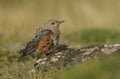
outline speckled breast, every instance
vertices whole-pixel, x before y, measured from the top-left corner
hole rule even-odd
[[[41,53],[48,53],[52,51],[55,47],[52,37],[52,34],[50,34],[46,36],[39,42],[38,49],[40,52]]]

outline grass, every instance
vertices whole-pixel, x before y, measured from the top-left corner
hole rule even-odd
[[[105,57],[95,60],[91,60],[83,63],[79,63],[75,66],[70,67],[72,68],[61,70],[56,70],[48,72],[41,72],[30,74],[27,72],[32,68],[31,65],[33,62],[34,61],[20,62],[15,62],[15,61],[10,63],[8,60],[3,66],[2,64],[0,67],[1,67],[0,70],[0,78],[5,79],[5,78],[10,79],[57,79],[55,78],[60,79],[81,79],[79,78],[86,79],[118,79],[120,78],[120,74],[119,70],[120,72],[119,66],[120,68],[120,60],[119,62],[120,56],[118,55],[119,54]]]
[[[63,19],[67,21],[60,27],[60,28],[62,32],[61,35],[61,40],[71,45],[74,44],[74,45],[89,44],[105,44],[119,43],[120,37],[120,26],[120,17],[119,19],[120,15],[119,16],[120,11],[119,7],[120,1],[118,0],[110,0],[112,1],[104,0],[90,0],[92,1],[86,0],[71,0],[67,1],[63,0],[56,1],[58,0],[51,0],[49,3],[48,0],[19,0],[21,1],[15,0],[0,0],[0,79],[58,79],[90,79],[119,79],[120,77],[120,67],[120,62],[117,60],[120,60],[120,56],[113,56],[107,57],[102,59],[102,58],[95,61],[90,61],[83,63],[78,63],[77,66],[74,66],[69,69],[61,70],[57,70],[46,73],[47,72],[39,72],[31,75],[27,72],[32,68],[32,64],[33,64],[35,60],[28,58],[29,59],[23,62],[18,62],[17,60],[19,56],[18,52],[15,50],[11,50],[11,48],[17,49],[13,46],[17,43],[23,43],[31,39],[35,29],[42,25],[44,21],[45,21],[52,18]]]
[[[69,69],[59,70],[54,70],[50,72],[40,72],[32,74],[30,74],[28,73],[32,67],[35,60],[32,60],[34,59],[28,57],[28,59],[22,62],[18,62],[17,59],[18,61],[19,56],[18,52],[14,51],[11,51],[2,47],[0,50],[0,78],[5,79],[5,78],[10,79],[57,79],[80,79],[78,78],[85,79],[119,79],[120,69],[119,70],[120,64],[120,62],[118,61],[120,58],[120,56],[118,55],[109,56],[104,58],[101,58],[97,60],[90,61],[83,63],[77,64],[77,66],[74,66]],[[77,44],[79,44],[79,42],[83,44],[89,44],[93,43],[95,44],[108,43],[105,41],[109,39],[109,43],[113,43],[119,41],[119,33],[117,32],[109,31],[111,30],[89,29],[91,30],[86,30],[79,32],[79,31],[74,32],[69,35],[69,34],[65,36],[64,35],[64,39],[69,40],[70,43],[72,43],[72,41]],[[113,36],[114,38],[114,39],[112,38]],[[4,45],[3,43],[2,45]]]
[[[77,43],[80,44],[78,43],[85,44],[103,44],[108,43],[106,44],[115,43],[119,43],[120,38],[119,35],[120,33],[119,32],[111,31],[113,30],[103,29],[97,29],[93,28],[95,29],[88,29],[80,31],[76,31],[71,33],[64,36],[65,39],[73,43]]]

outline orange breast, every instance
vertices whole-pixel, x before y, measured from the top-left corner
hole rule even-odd
[[[51,52],[54,48],[55,46],[52,39],[52,34],[49,34],[49,35],[43,38],[39,43],[38,50],[42,53],[47,53]]]

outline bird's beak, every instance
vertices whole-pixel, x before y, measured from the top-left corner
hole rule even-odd
[[[66,20],[63,20],[59,21],[59,24],[66,22],[64,21]]]

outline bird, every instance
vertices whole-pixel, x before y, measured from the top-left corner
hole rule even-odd
[[[42,26],[37,29],[36,30],[34,34],[33,33],[33,37],[32,40],[28,42],[26,46],[22,51],[22,56],[21,54],[20,58],[23,57],[24,57],[31,54],[36,51],[38,51],[42,54],[46,55],[50,53],[54,50],[55,50],[58,45],[59,45],[60,35],[60,29],[59,28],[60,24],[64,23],[66,21],[62,20],[58,20],[52,19],[47,21],[46,21]]]

